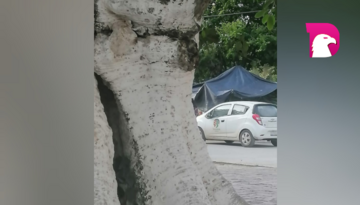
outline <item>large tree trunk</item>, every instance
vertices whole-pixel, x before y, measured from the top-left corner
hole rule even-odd
[[[95,4],[95,70],[99,84],[99,89],[108,122],[113,132],[113,141],[115,146],[114,168],[118,185],[118,196],[122,205],[228,205],[245,205],[244,200],[236,194],[231,184],[223,178],[211,161],[208,155],[205,143],[200,136],[197,126],[191,101],[191,91],[194,74],[194,68],[198,60],[198,45],[195,36],[199,31],[202,14],[209,0],[97,0]],[[114,193],[113,186],[109,185],[107,192]],[[103,192],[99,192],[100,197],[107,197]]]

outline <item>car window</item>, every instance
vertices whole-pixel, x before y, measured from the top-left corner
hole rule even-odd
[[[273,105],[269,105],[265,104],[267,105],[256,105],[254,108],[254,114],[258,114],[261,117],[277,117],[277,107]]]
[[[231,113],[231,115],[242,115],[246,113],[248,109],[248,107],[241,105],[237,105],[235,104]]]
[[[216,117],[220,117],[225,116],[227,115],[229,110],[231,107],[231,105],[223,105],[221,106],[220,106],[216,108],[212,111],[211,117],[213,118]]]

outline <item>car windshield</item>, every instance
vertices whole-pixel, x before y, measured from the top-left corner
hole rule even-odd
[[[277,117],[277,107],[273,105],[256,105],[254,108],[254,114],[258,114],[261,117]]]

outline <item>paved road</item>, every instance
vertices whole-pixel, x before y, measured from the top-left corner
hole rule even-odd
[[[218,169],[229,182],[231,182],[236,192],[246,201],[251,205],[277,205],[277,168],[258,167],[254,167],[238,165],[226,165],[216,164]]]
[[[239,142],[235,142],[232,144],[227,144],[222,141],[206,141],[207,145],[209,154],[211,159],[215,162],[229,163],[234,164],[250,165],[259,166],[270,167],[277,168],[277,147],[274,147],[271,143],[266,141],[262,141],[256,142],[255,146],[250,148],[242,147]]]
[[[214,162],[219,162],[216,165],[225,178],[232,183],[237,193],[241,196],[251,205],[277,205],[277,147],[275,147],[270,143],[265,141],[257,142],[254,147],[248,148],[242,147],[240,143],[236,142],[232,144],[227,144],[222,141],[207,141],[208,152]],[[252,166],[246,166],[248,165],[254,165]]]

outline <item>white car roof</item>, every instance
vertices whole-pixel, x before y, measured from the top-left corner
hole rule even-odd
[[[231,103],[233,104],[233,103],[237,104],[235,103],[243,105],[250,106],[258,104],[272,104],[270,103],[263,102],[251,101],[230,101],[232,102],[227,102],[219,104],[219,105]]]

